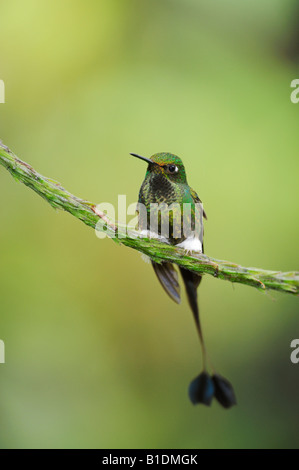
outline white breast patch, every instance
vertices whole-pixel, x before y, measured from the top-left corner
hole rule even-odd
[[[189,237],[182,242],[176,245],[178,247],[180,247],[184,249],[189,252],[195,251],[200,252],[202,252],[202,244],[200,240],[198,238],[194,237]]]

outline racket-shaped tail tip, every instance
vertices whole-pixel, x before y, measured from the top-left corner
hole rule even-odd
[[[191,401],[194,405],[199,404],[203,404],[207,406],[210,406],[213,398],[215,389],[213,381],[210,375],[205,372],[203,372],[198,376],[190,383],[188,393],[189,391],[189,397]]]
[[[235,393],[232,384],[226,379],[220,375],[219,374],[215,374],[212,376],[212,380],[214,385],[215,393],[215,397],[218,401],[224,408],[228,409],[237,404]]]

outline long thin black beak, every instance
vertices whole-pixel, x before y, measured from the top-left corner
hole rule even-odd
[[[154,162],[151,160],[145,157],[138,155],[139,154],[130,153],[130,155],[131,155],[145,161],[150,164],[156,164],[156,162]]]

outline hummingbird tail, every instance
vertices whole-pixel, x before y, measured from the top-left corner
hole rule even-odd
[[[205,371],[207,367],[207,355],[200,321],[199,317],[199,313],[197,293],[197,289],[202,279],[202,276],[190,271],[180,267],[181,274],[184,282],[189,303],[192,311],[196,326],[200,341],[202,350],[203,360],[203,365]]]
[[[214,396],[224,408],[230,408],[237,404],[235,393],[232,384],[227,379],[220,375],[215,373],[211,377],[207,372],[207,355],[200,322],[197,295],[197,289],[203,277],[180,267],[180,269],[185,285],[189,303],[194,317],[201,344],[203,357],[203,372],[191,382],[189,389],[189,396],[192,403],[195,404],[201,403],[209,406],[211,403]]]

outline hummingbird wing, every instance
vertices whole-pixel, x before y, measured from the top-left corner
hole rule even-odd
[[[180,286],[178,280],[178,274],[172,263],[164,262],[160,264],[152,261],[152,265],[157,276],[162,286],[167,293],[175,302],[179,304],[181,300],[180,297]]]
[[[191,188],[190,187],[190,191],[192,198],[193,198],[195,203],[201,203],[202,205],[202,202],[195,190],[194,190]],[[203,208],[203,216],[207,221],[207,216],[205,211],[204,210]]]

